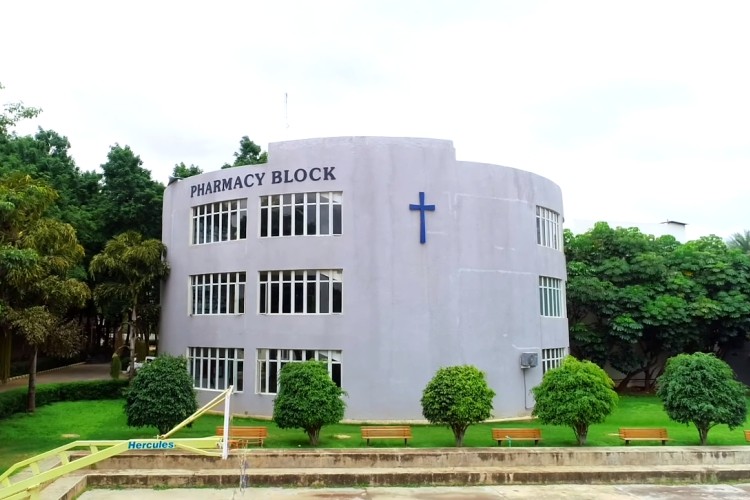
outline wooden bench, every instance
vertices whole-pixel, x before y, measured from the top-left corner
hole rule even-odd
[[[666,428],[619,428],[619,438],[623,440],[627,446],[630,441],[645,441],[643,440],[660,441],[664,446],[669,439]]]
[[[537,428],[492,428],[492,438],[497,441],[499,447],[503,441],[507,441],[511,442],[515,440],[524,441],[529,441],[533,440],[536,446],[542,438],[541,433],[541,429]]]
[[[745,437],[746,441],[750,441],[750,430],[744,430]]]
[[[252,443],[257,443],[262,447],[268,435],[266,427],[236,426],[229,426],[229,436],[228,440],[229,448],[243,448]],[[216,426],[216,436],[224,436],[224,426]]]
[[[361,428],[362,439],[366,440],[368,447],[371,439],[403,439],[405,445],[408,444],[408,440],[412,438],[411,426],[367,426]]]

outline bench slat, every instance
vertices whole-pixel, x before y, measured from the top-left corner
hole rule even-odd
[[[661,441],[664,446],[669,439],[666,428],[619,428],[619,438],[625,441],[626,446],[631,441],[644,441],[648,440],[655,441]]]
[[[268,435],[267,427],[237,426],[230,426],[228,440],[230,447],[237,448],[235,447],[245,446],[251,442],[257,443],[261,446],[264,446],[264,441]],[[216,426],[216,435],[224,437],[224,426]]]
[[[370,439],[404,439],[404,444],[408,444],[408,439],[412,439],[411,427],[407,426],[365,426],[361,428],[361,434],[363,439],[366,439],[368,446],[370,443]]]
[[[510,441],[515,440],[528,441],[533,440],[536,446],[542,438],[541,433],[541,429],[537,428],[492,428],[492,434],[493,440],[496,440],[500,446],[503,441]]]

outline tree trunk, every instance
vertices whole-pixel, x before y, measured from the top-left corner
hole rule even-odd
[[[12,340],[10,332],[6,330],[0,333],[0,383],[6,383],[10,377],[11,359]]]
[[[579,446],[583,446],[586,444],[587,438],[588,429],[588,425],[584,424],[578,424],[574,426],[574,432],[576,436],[577,440]]]
[[[33,352],[29,368],[28,394],[27,395],[27,411],[31,413],[35,412],[36,406],[36,380],[37,364],[38,348],[33,345]]]
[[[131,312],[130,333],[130,343],[129,341],[130,349],[129,381],[133,379],[135,375],[135,367],[134,369],[136,351],[135,350],[135,341],[137,332],[135,323],[137,315],[136,314],[136,306],[134,305]]]
[[[700,445],[706,445],[707,441],[707,437],[709,430],[710,429],[706,426],[707,427],[700,426],[702,427],[698,427]]]
[[[452,429],[454,434],[455,440],[455,446],[458,447],[463,447],[463,443],[465,434],[467,428],[468,427],[465,426],[461,427],[455,427]]]
[[[319,442],[319,437],[321,428],[319,427],[317,428],[309,429],[308,428],[307,433],[309,437],[310,443],[313,446],[318,446]]]
[[[615,391],[620,392],[626,390],[629,384],[633,377],[639,373],[641,372],[639,371],[635,371],[637,372],[631,372],[625,375],[625,376],[618,384]]]

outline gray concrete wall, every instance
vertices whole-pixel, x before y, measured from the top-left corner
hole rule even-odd
[[[184,355],[188,346],[245,348],[245,391],[233,399],[233,411],[257,415],[271,415],[274,395],[255,394],[255,354],[257,348],[342,349],[342,387],[348,392],[346,418],[364,420],[421,420],[421,391],[439,367],[467,363],[484,370],[496,394],[494,415],[498,417],[528,414],[534,403],[528,391],[541,380],[542,368],[520,369],[520,353],[568,346],[567,319],[540,317],[538,285],[539,275],[565,279],[564,253],[536,244],[536,205],[563,213],[560,188],[547,179],[528,172],[500,166],[456,161],[452,142],[426,139],[346,137],[274,143],[269,146],[269,164],[211,172],[174,183],[165,191],[163,236],[172,270],[164,288],[160,351]],[[257,271],[283,269],[343,269],[343,314],[326,315],[257,315]],[[343,235],[258,238],[258,196],[313,191],[343,191]],[[248,277],[245,314],[233,316],[189,316],[189,275],[246,270]],[[248,197],[248,239],[205,245],[189,245],[190,213],[192,205]],[[195,196],[195,184],[265,171],[264,184]],[[272,183],[272,171],[334,167],[335,180]],[[419,243],[419,213],[408,209],[424,191],[427,203],[436,205],[436,210],[427,214],[427,244]],[[204,401],[213,393],[201,391]]]

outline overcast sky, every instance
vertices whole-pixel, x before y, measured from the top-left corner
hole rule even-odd
[[[0,6],[3,40],[0,52],[0,103],[18,101],[43,108],[43,115],[18,130],[32,133],[38,125],[68,136],[77,165],[84,170],[98,169],[112,144],[129,145],[163,184],[176,163],[196,164],[208,172],[231,160],[244,134],[266,149],[270,141],[331,136],[362,135],[425,137],[453,140],[458,159],[502,164],[542,174],[562,186],[566,220],[588,219],[651,223],[669,219],[688,223],[689,238],[714,233],[724,237],[750,227],[750,1],[631,0],[559,1],[442,1],[438,0],[306,1],[66,1],[4,0]]]

